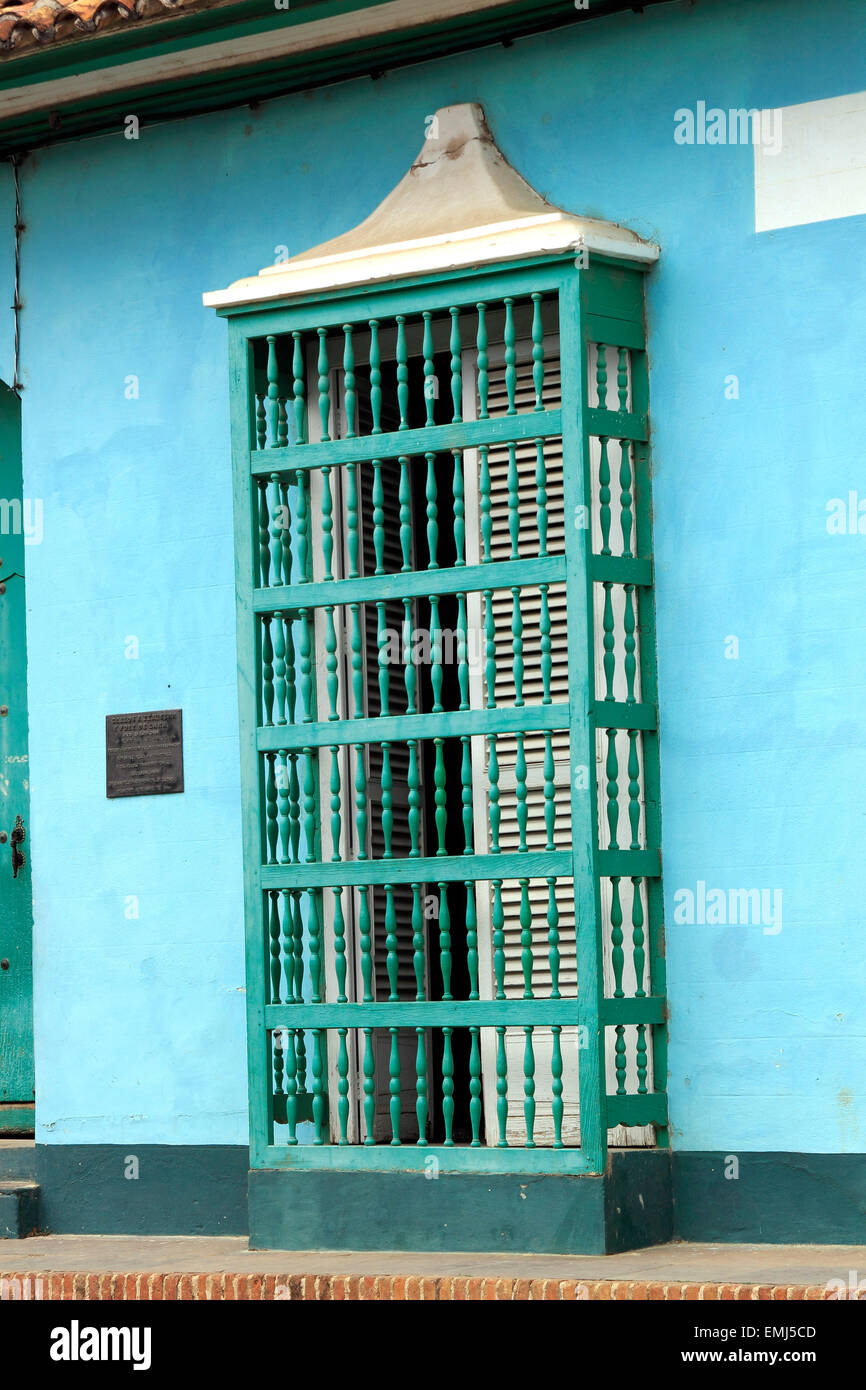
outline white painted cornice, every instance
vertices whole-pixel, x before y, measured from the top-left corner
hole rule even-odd
[[[656,260],[659,248],[617,224],[575,216],[551,205],[522,178],[497,148],[479,104],[468,103],[442,108],[435,114],[420,154],[403,178],[370,216],[352,230],[299,255],[202,297],[206,306],[229,308],[323,291],[551,253],[582,250],[646,263]]]

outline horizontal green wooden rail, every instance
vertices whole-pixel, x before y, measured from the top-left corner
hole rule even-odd
[[[661,873],[660,851],[656,849],[644,849],[642,850],[601,850],[598,855],[599,873],[605,877],[625,876],[630,877],[658,877]]]
[[[634,1024],[662,1024],[665,1020],[665,999],[660,996],[645,996],[636,998],[606,998],[601,1002],[599,1015],[602,1025],[607,1026]]]
[[[645,344],[645,336],[642,323],[638,320],[631,320],[592,313],[588,313],[584,319],[585,337],[588,343],[598,343],[613,347],[625,347],[633,349],[642,350]]]
[[[643,1095],[630,1095],[624,1096],[613,1094],[607,1095],[607,1123],[609,1128],[619,1125],[637,1126],[651,1124],[666,1126],[668,1121],[667,1096],[663,1093],[656,1092]]]
[[[653,565],[651,559],[614,556],[593,555],[589,561],[590,578],[597,582],[608,582],[624,584],[633,584],[645,587],[651,587],[653,583]]]
[[[289,1027],[302,1028],[427,1027],[563,1026],[572,1028],[578,1024],[578,999],[549,999],[534,999],[421,1001],[365,1003],[273,1004],[265,1006],[265,1025],[268,1030]]]
[[[253,595],[253,610],[260,613],[306,610],[325,606],[408,598],[533,586],[548,583],[564,582],[566,571],[564,555],[469,565],[339,580],[313,582],[256,589]]]
[[[657,707],[653,704],[639,703],[630,704],[623,702],[599,700],[594,702],[591,708],[591,713],[597,729],[629,729],[651,731],[657,729],[658,719]]]
[[[570,728],[570,713],[568,704],[560,703],[489,710],[482,709],[437,713],[392,715],[263,727],[256,732],[257,747],[261,752],[292,751],[306,748],[416,740],[490,734],[563,730]]]
[[[590,1164],[580,1148],[524,1148],[514,1145],[505,1148],[432,1145],[420,1145],[411,1142],[402,1144],[295,1146],[267,1145],[263,1151],[261,1166],[267,1168],[288,1168],[302,1170],[405,1171],[427,1173],[431,1156],[437,1160],[439,1172],[470,1171],[474,1173],[517,1173],[574,1174],[590,1171]]]
[[[260,871],[262,888],[313,888],[371,884],[376,885],[404,883],[456,882],[573,876],[574,861],[571,850],[457,856],[427,857],[340,862],[321,862],[262,866]]]
[[[648,425],[646,416],[594,407],[586,410],[588,434],[595,436],[616,439],[623,439],[644,441],[648,439]]]
[[[399,431],[394,431],[320,443],[300,444],[250,451],[250,466],[253,476],[268,477],[272,474],[310,468],[330,467],[351,462],[402,457],[419,458],[426,452],[447,452],[453,449],[463,450],[485,444],[504,444],[562,435],[562,412],[556,409]],[[619,421],[635,421],[637,417],[597,411]],[[629,438],[643,438],[642,433],[622,435]]]

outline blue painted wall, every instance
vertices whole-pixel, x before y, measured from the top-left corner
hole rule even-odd
[[[270,263],[282,243],[295,253],[358,222],[392,188],[422,144],[425,114],[456,100],[481,100],[502,150],[534,185],[563,207],[624,222],[663,246],[650,286],[659,652],[674,1141],[679,1148],[862,1150],[866,1032],[864,789],[866,783],[864,590],[866,537],[827,535],[826,501],[866,486],[861,441],[865,433],[863,217],[754,236],[751,148],[675,145],[673,111],[696,104],[771,107],[866,89],[866,49],[860,0],[707,4],[671,5],[267,104],[143,130],[138,143],[113,135],[39,152],[24,168],[24,491],[45,501],[45,541],[28,549],[33,862],[35,887],[38,1139],[57,1142],[241,1142],[246,1138],[243,968],[225,325],[201,306],[201,294]],[[109,802],[104,797],[105,712],[178,706],[184,707],[186,794]],[[697,885],[782,890],[783,930],[675,924],[674,892]],[[9,225],[8,179],[0,184],[0,247]],[[725,399],[725,377],[739,376],[739,400]],[[0,371],[9,359],[9,323],[3,321]],[[139,659],[124,656],[129,637],[140,640]],[[728,637],[739,638],[738,659],[725,658]],[[138,399],[125,398],[128,377],[138,377]]]

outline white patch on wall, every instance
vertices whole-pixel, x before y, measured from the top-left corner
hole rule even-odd
[[[781,148],[777,153],[758,144],[754,146],[755,176],[755,232],[857,215],[866,214],[866,91],[781,108]]]

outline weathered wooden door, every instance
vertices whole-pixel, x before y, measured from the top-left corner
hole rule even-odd
[[[0,383],[0,1135],[29,1131],[33,1126],[32,909],[29,843],[26,835],[29,821],[29,787],[24,574],[25,534],[35,541],[39,534],[33,513],[37,503],[22,504],[20,401],[14,393]]]

